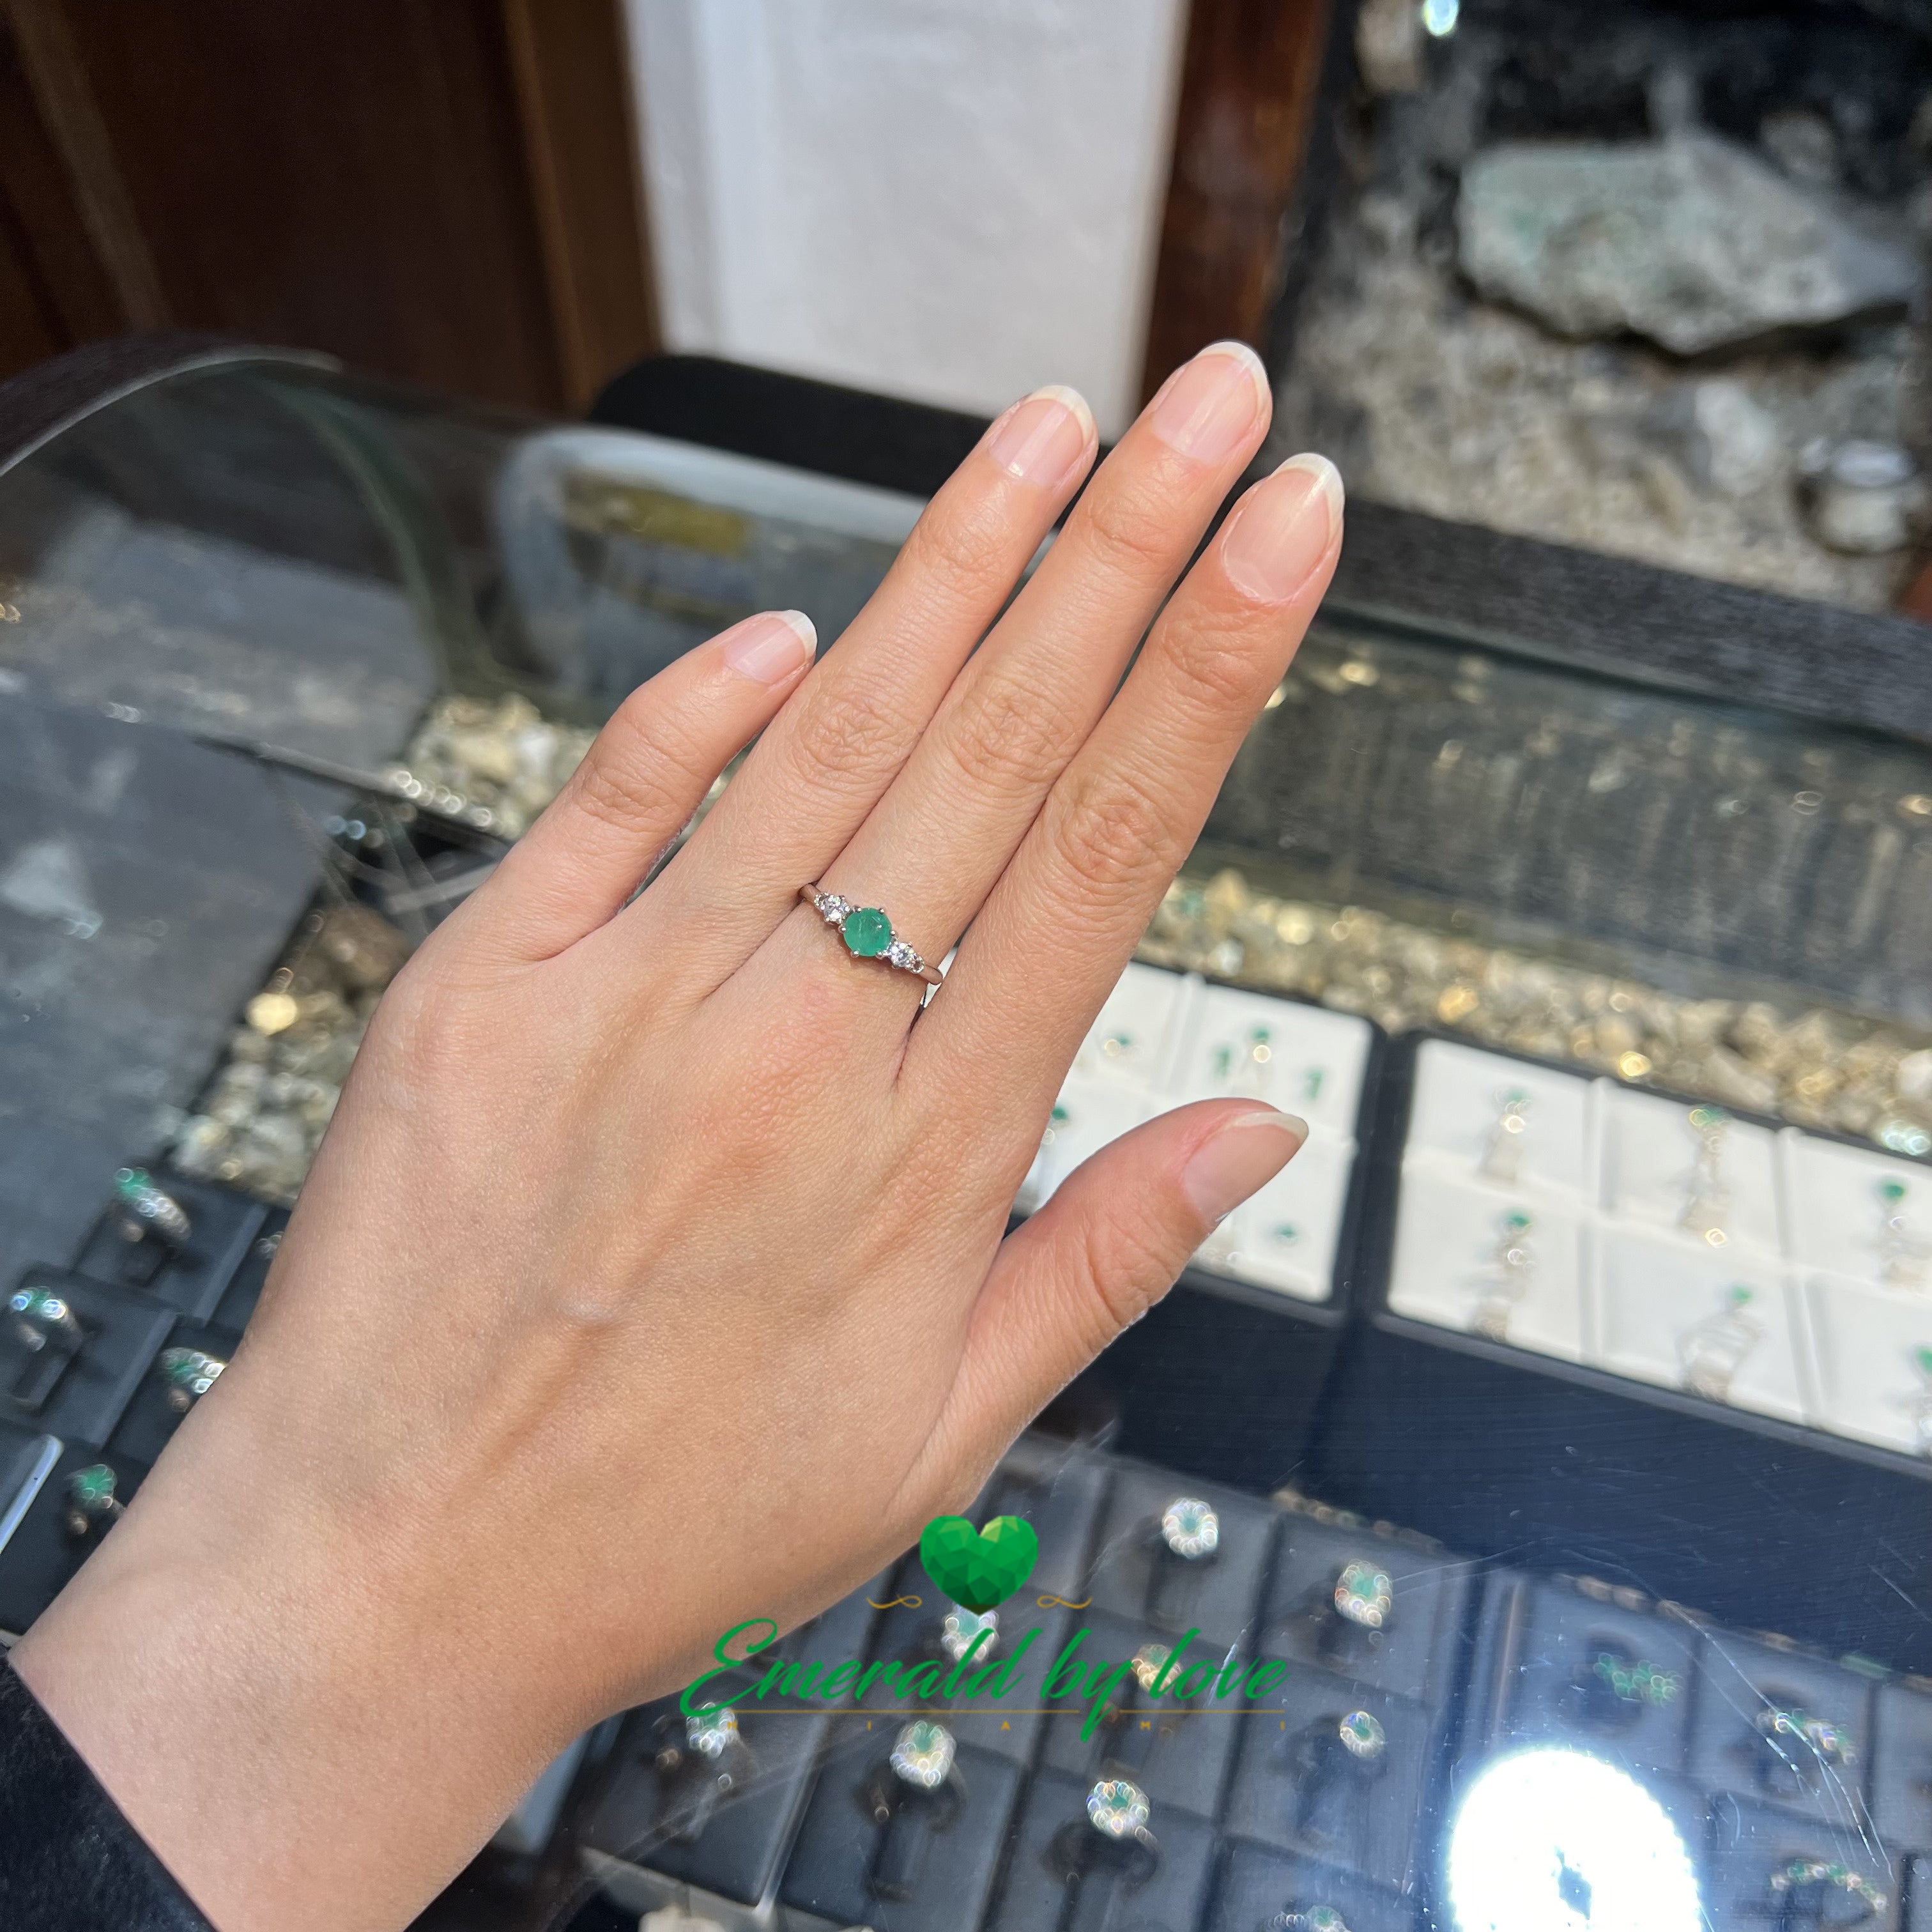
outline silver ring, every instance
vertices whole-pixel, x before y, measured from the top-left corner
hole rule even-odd
[[[1860,1874],[1839,1862],[1799,1858],[1773,1873],[1769,1881],[1772,1891],[1781,1894],[1801,1887],[1829,1884],[1862,1900],[1869,1916],[1884,1912],[1889,1902],[1887,1893],[1875,1887]]]
[[[1506,1341],[1513,1313],[1533,1283],[1536,1256],[1528,1240],[1534,1223],[1528,1211],[1516,1208],[1498,1218],[1497,1242],[1488,1265],[1478,1276],[1479,1292],[1469,1325],[1472,1332],[1494,1341]]]
[[[1350,1932],[1340,1912],[1330,1906],[1317,1905],[1304,1911],[1298,1908],[1284,1910],[1268,1922],[1265,1932]]]
[[[1156,1848],[1154,1836],[1148,1828],[1151,1809],[1147,1795],[1140,1787],[1124,1779],[1103,1779],[1096,1783],[1085,1798],[1084,1808],[1090,1826],[1105,1839],[1112,1843],[1137,1842],[1150,1852]]]
[[[1687,1123],[1697,1143],[1697,1150],[1688,1184],[1684,1204],[1678,1216],[1678,1226],[1716,1247],[1726,1241],[1731,1196],[1722,1168],[1722,1156],[1732,1118],[1724,1108],[1701,1104],[1688,1110]]]
[[[1684,1387],[1708,1400],[1728,1402],[1736,1373],[1763,1336],[1762,1327],[1746,1312],[1756,1293],[1750,1285],[1736,1282],[1725,1289],[1719,1310],[1683,1330],[1677,1342]]]
[[[1768,1745],[1782,1754],[1778,1741],[1784,1738],[1803,1742],[1822,1763],[1837,1767],[1849,1766],[1857,1760],[1856,1751],[1843,1727],[1828,1719],[1815,1717],[1802,1709],[1771,1707],[1760,1712],[1755,1720],[1756,1729]]]
[[[1927,1262],[1932,1248],[1917,1237],[1904,1209],[1910,1191],[1905,1182],[1893,1176],[1879,1181],[1876,1191],[1880,1204],[1881,1224],[1877,1241],[1880,1278],[1890,1285],[1916,1288],[1924,1286]]]
[[[943,1619],[940,1638],[940,1647],[954,1663],[961,1661],[983,1633],[990,1633],[980,1655],[989,1658],[998,1646],[999,1620],[997,1610],[977,1613],[962,1606],[955,1605]]]
[[[1182,1496],[1169,1502],[1160,1518],[1160,1532],[1164,1544],[1172,1553],[1186,1562],[1198,1561],[1214,1555],[1219,1546],[1218,1513],[1203,1498]]]
[[[70,1534],[78,1538],[86,1537],[98,1526],[110,1524],[125,1512],[116,1493],[118,1480],[115,1471],[105,1464],[94,1464],[74,1472],[68,1479],[66,1525]]]
[[[1332,1592],[1332,1602],[1337,1613],[1346,1621],[1366,1630],[1379,1630],[1384,1627],[1394,1604],[1393,1583],[1388,1573],[1370,1562],[1358,1559],[1347,1563],[1339,1574]]]
[[[1356,1709],[1343,1715],[1336,1727],[1339,1740],[1352,1756],[1360,1762],[1372,1764],[1379,1761],[1385,1753],[1387,1741],[1384,1728],[1372,1714],[1364,1709]]]
[[[1524,1089],[1512,1088],[1500,1091],[1496,1097],[1501,1110],[1489,1134],[1480,1171],[1487,1178],[1513,1186],[1519,1178],[1532,1096]]]
[[[170,1406],[185,1414],[226,1370],[228,1363],[203,1352],[188,1347],[172,1347],[162,1351],[155,1364],[155,1373],[164,1385]]]
[[[22,1343],[36,1353],[56,1336],[76,1348],[85,1342],[85,1331],[66,1298],[47,1288],[29,1286],[16,1290],[10,1299],[8,1307]]]
[[[124,1232],[131,1240],[152,1234],[170,1246],[184,1246],[191,1234],[191,1221],[176,1200],[154,1184],[146,1169],[124,1167],[116,1175],[116,1194]]]
[[[721,1758],[730,1749],[742,1747],[742,1741],[736,1709],[727,1705],[709,1712],[688,1715],[686,1721],[686,1748],[692,1754],[714,1761]]]
[[[839,895],[827,892],[814,883],[800,886],[799,897],[814,908],[826,924],[836,928],[850,952],[856,958],[878,960],[892,968],[909,973],[935,988],[943,983],[943,974],[928,964],[908,943],[895,934],[890,920],[881,908],[862,907]]]
[[[892,1770],[902,1782],[919,1791],[928,1792],[938,1790],[952,1774],[956,1753],[956,1740],[944,1726],[929,1719],[916,1719],[905,1725],[898,1734],[887,1758]]]

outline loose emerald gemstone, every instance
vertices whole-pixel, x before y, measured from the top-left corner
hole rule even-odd
[[[881,909],[860,908],[847,914],[842,926],[842,937],[850,952],[860,958],[875,958],[884,955],[892,942],[892,933],[889,918]]]
[[[1504,1227],[1512,1234],[1520,1234],[1527,1232],[1532,1224],[1531,1216],[1518,1210],[1504,1216]]]
[[[1733,1307],[1741,1307],[1748,1304],[1754,1298],[1754,1290],[1746,1284],[1732,1284],[1727,1292],[1728,1300]]]
[[[1878,1190],[1880,1198],[1886,1202],[1894,1204],[1904,1200],[1908,1190],[1903,1182],[1892,1178],[1880,1182]]]
[[[1932,1377],[1932,1347],[1922,1346],[1915,1352],[1917,1365],[1922,1372]]]

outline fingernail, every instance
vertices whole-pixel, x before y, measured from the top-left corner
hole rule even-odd
[[[986,445],[988,454],[1013,478],[1049,490],[1064,484],[1085,456],[1090,444],[1097,440],[1094,420],[1085,400],[1075,390],[1060,385],[1037,390],[1009,410],[994,427]]]
[[[1333,463],[1318,454],[1294,455],[1246,494],[1228,519],[1221,536],[1222,566],[1236,586],[1252,598],[1265,602],[1286,602],[1302,590],[1324,559],[1342,524],[1345,498],[1342,482]]]
[[[1307,1139],[1309,1128],[1304,1120],[1280,1111],[1265,1108],[1238,1115],[1222,1126],[1193,1153],[1182,1173],[1182,1188],[1207,1225],[1215,1226],[1280,1172]]]
[[[816,631],[810,619],[800,611],[790,610],[762,614],[746,620],[724,634],[723,660],[734,671],[764,686],[772,686],[784,682],[812,661],[816,650]]]
[[[1247,440],[1271,404],[1268,375],[1259,357],[1244,344],[1225,340],[1204,349],[1173,375],[1149,408],[1147,421],[1155,434],[1178,452],[1208,465],[1223,462]]]

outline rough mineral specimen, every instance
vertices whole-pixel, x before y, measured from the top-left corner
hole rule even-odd
[[[1460,266],[1484,293],[1524,308],[1563,334],[1582,338],[1635,332],[1682,356],[1778,332],[1903,310],[1918,286],[1919,267],[1909,249],[1860,224],[1827,200],[1792,182],[1744,148],[1703,133],[1687,132],[1654,143],[1508,143],[1477,154],[1463,170],[1458,220]]]

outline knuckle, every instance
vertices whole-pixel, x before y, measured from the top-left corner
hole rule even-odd
[[[1122,1219],[1104,1220],[1096,1217],[1085,1226],[1078,1264],[1084,1287],[1096,1351],[1141,1318],[1179,1271],[1153,1229]]]
[[[941,741],[953,763],[970,781],[989,789],[1038,790],[1052,782],[1072,749],[1063,708],[1008,676],[990,674],[975,682],[941,727]]]
[[[698,776],[689,751],[659,727],[647,725],[635,715],[621,711],[608,724],[573,779],[577,807],[592,819],[627,835],[646,829],[675,830],[688,814],[686,797]]]
[[[795,744],[814,781],[838,784],[875,780],[895,768],[902,758],[908,734],[898,711],[862,681],[850,678],[832,680],[817,692],[802,722]]]
[[[1196,620],[1176,625],[1170,637],[1162,640],[1164,650],[1189,690],[1215,713],[1250,709],[1264,694],[1264,669],[1258,661],[1252,637],[1240,626]]]
[[[1118,769],[1082,774],[1050,812],[1046,824],[1056,858],[1089,898],[1107,907],[1132,896],[1150,878],[1172,869],[1174,841],[1156,800],[1132,773]]]
[[[1003,592],[1012,574],[1012,532],[999,501],[990,496],[975,501],[937,503],[920,518],[904,548],[904,560],[925,588],[936,585],[973,593],[991,586]]]
[[[1144,486],[1130,484],[1102,491],[1082,502],[1082,516],[1088,538],[1106,554],[1109,568],[1128,569],[1137,578],[1166,581],[1173,577],[1180,565],[1172,507]]]

